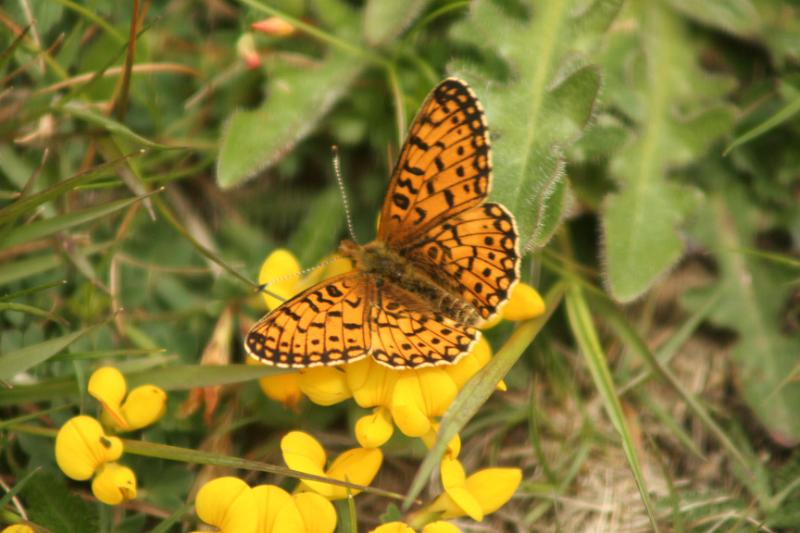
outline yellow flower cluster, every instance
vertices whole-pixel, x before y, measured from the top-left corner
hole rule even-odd
[[[261,388],[269,398],[294,406],[303,394],[318,405],[332,405],[351,398],[361,407],[372,409],[372,413],[361,418],[356,424],[355,433],[360,444],[365,447],[379,447],[391,438],[395,426],[404,434],[411,437],[423,437],[432,432],[436,419],[442,416],[465,383],[490,361],[492,354],[491,346],[482,337],[474,346],[470,353],[454,365],[431,367],[415,370],[392,370],[368,357],[340,368],[318,367],[298,372],[267,377],[260,380]],[[343,259],[332,262],[324,269],[303,278],[290,276],[301,269],[296,258],[286,250],[280,249],[271,253],[262,265],[258,282],[263,283],[277,279],[281,281],[269,284],[270,293],[287,299],[321,279],[348,271],[351,267],[349,261]],[[496,325],[501,319],[522,320],[540,316],[544,311],[544,302],[536,290],[528,285],[520,283],[513,289],[510,300],[498,317],[490,324],[484,325],[484,329]],[[268,309],[272,310],[282,303],[272,295],[264,294],[264,300]],[[497,385],[502,391],[506,387],[502,381]]]
[[[483,336],[468,354],[454,365],[424,368],[416,370],[394,370],[379,364],[370,357],[339,367],[319,367],[260,379],[260,385],[266,396],[294,407],[303,395],[319,405],[332,405],[352,398],[358,405],[372,411],[356,421],[354,433],[361,447],[341,454],[325,471],[325,452],[311,436],[294,431],[282,439],[281,447],[287,465],[299,471],[343,479],[367,486],[380,468],[382,457],[379,448],[391,438],[395,427],[407,436],[420,438],[430,448],[436,440],[438,423],[463,386],[492,359],[492,349]],[[440,466],[440,471],[444,492],[429,505],[411,516],[411,525],[395,522],[379,526],[374,533],[411,532],[420,526],[423,533],[447,533],[459,530],[454,525],[438,520],[466,516],[479,521],[511,499],[521,480],[521,470],[517,468],[488,468],[467,476],[459,460],[460,440],[457,435],[450,443]],[[267,308],[271,310],[282,304],[279,298],[288,299],[321,279],[345,272],[352,268],[347,260],[337,260],[317,272],[303,278],[291,275],[300,271],[300,265],[294,256],[286,250],[276,250],[264,262],[258,279],[262,283],[278,279],[268,287],[271,293],[263,295]],[[514,289],[500,316],[482,328],[491,328],[501,320],[525,320],[544,314],[544,301],[533,287],[520,283]],[[320,482],[304,481],[300,485],[332,499],[346,496],[344,488]],[[497,388],[505,390],[502,380]]]
[[[55,441],[56,462],[65,475],[75,480],[92,480],[92,492],[98,500],[110,505],[116,505],[136,497],[137,489],[136,477],[131,469],[116,462],[123,454],[123,442],[116,436],[107,435],[102,423],[90,416],[80,415],[70,419],[60,428]],[[150,385],[139,386],[126,395],[127,385],[120,371],[112,367],[103,367],[93,372],[88,385],[88,392],[99,401],[103,407],[101,418],[107,429],[115,431],[131,431],[142,428],[155,422],[165,413],[166,395],[160,388]]]
[[[220,533],[331,533],[336,529],[337,517],[333,505],[325,498],[313,492],[299,492],[291,495],[279,487],[272,485],[261,485],[251,488],[242,480],[232,477],[221,477],[206,483],[198,492],[195,502],[197,516],[206,523],[216,527]]]

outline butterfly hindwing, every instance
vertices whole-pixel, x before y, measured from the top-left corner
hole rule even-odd
[[[484,320],[493,316],[507,299],[512,288],[519,278],[519,262],[518,236],[513,218],[501,204],[484,203],[460,214],[427,231],[421,239],[407,248],[403,254],[435,279],[460,294],[464,300],[474,306]]]
[[[371,319],[372,336],[371,345],[371,354],[378,363],[397,369],[408,368],[415,368],[455,363],[461,356],[468,352],[475,341],[479,338],[480,332],[475,328],[455,321],[434,310],[430,304],[398,286],[390,283],[383,283],[376,287],[376,295],[372,306]]]
[[[390,244],[401,245],[413,239],[432,226],[479,203],[487,196],[490,185],[491,164],[488,127],[480,103],[470,88],[461,80],[450,78],[440,83],[426,99],[412,125],[393,172],[380,217],[378,238]]]
[[[371,340],[367,277],[356,270],[324,281],[310,288],[286,302],[255,324],[246,337],[245,348],[250,355],[263,363],[285,368],[303,368],[323,365],[330,366],[354,361],[365,357],[369,352]]]

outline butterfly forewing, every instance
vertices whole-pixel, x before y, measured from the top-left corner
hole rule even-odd
[[[488,130],[481,106],[474,94],[463,81],[451,78],[440,83],[427,98],[412,125],[394,170],[381,213],[378,238],[390,244],[401,245],[415,239],[427,229],[480,203],[488,193],[491,169]]]
[[[364,357],[369,353],[371,336],[370,329],[368,276],[356,270],[321,282],[283,304],[261,320],[250,330],[245,341],[245,348],[250,355],[264,363],[286,368],[300,368],[348,363]]]
[[[433,278],[438,280],[460,294],[465,301],[473,305],[483,319],[491,318],[507,299],[511,290],[519,277],[519,263],[518,234],[512,217],[501,204],[486,203],[472,208],[428,230],[418,242],[411,245],[404,251],[404,255],[415,262]]]
[[[378,288],[371,314],[372,330],[371,355],[380,363],[393,368],[416,368],[444,364],[452,364],[468,351],[481,333],[473,327],[461,324],[431,309],[430,303],[424,302],[413,294],[393,284],[384,283]]]

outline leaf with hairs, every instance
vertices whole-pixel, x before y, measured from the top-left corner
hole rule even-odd
[[[452,36],[457,40],[499,55],[512,74],[509,80],[489,80],[486,76],[487,69],[479,70],[471,64],[458,60],[449,65],[450,70],[470,83],[484,105],[492,134],[494,177],[492,197],[505,205],[514,213],[526,252],[547,244],[560,221],[565,203],[564,150],[581,136],[593,114],[600,91],[601,77],[599,70],[588,63],[588,58],[577,55],[574,46],[578,41],[590,48],[598,44],[603,32],[615,17],[622,2],[614,0],[596,0],[590,3],[568,0],[523,2],[529,16],[522,17],[509,13],[495,3],[484,1],[472,2],[467,18],[453,27]]]

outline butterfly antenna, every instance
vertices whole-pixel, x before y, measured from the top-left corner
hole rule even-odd
[[[332,147],[334,171],[342,199],[345,212],[348,229],[351,239],[357,244],[360,242],[356,236],[352,219],[347,195],[341,173],[340,160],[337,146],[333,145]]]

